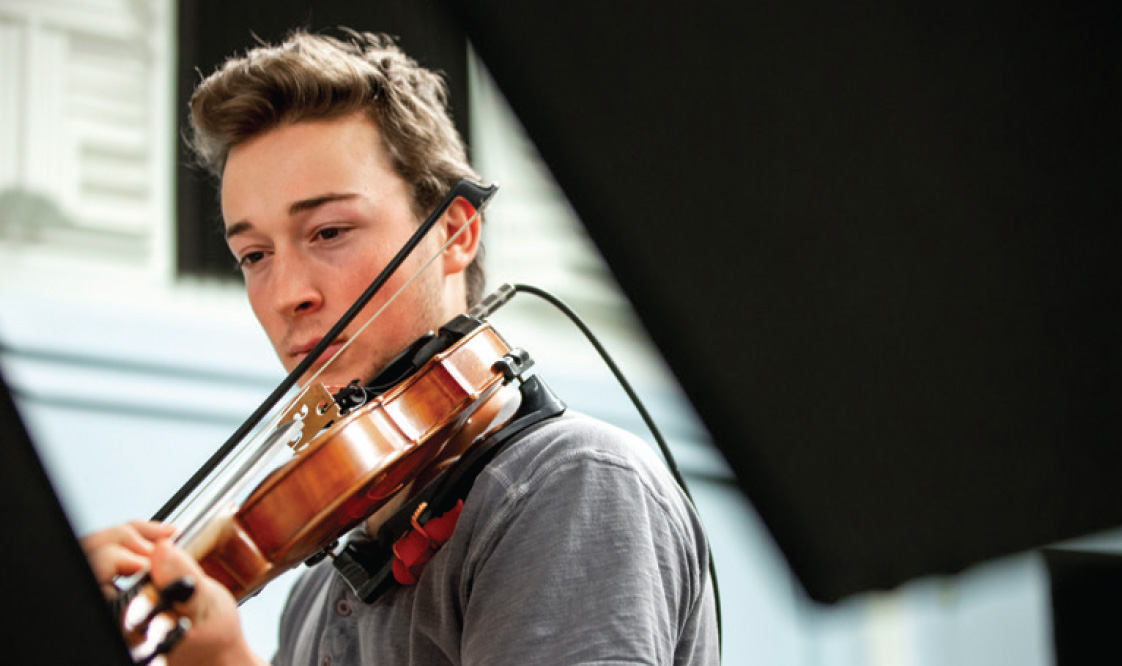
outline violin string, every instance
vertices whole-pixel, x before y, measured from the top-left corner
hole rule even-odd
[[[173,524],[177,523],[192,510],[193,505],[204,497],[210,498],[188,521],[192,525],[209,520],[223,508],[219,505],[226,501],[231,493],[226,490],[217,494],[210,492],[212,487],[227,476],[247,450],[265,433],[272,433],[279,426],[280,420],[293,406],[303,399],[316,380],[384,311],[468,229],[481,214],[481,209],[476,209],[471,217],[456,231],[415,271],[408,278],[343,344],[332,356],[328,358],[288,401],[281,403],[279,408],[274,407],[272,416],[256,428],[252,436],[245,439],[234,454],[225,459],[218,469],[199,485],[195,492],[183,501],[169,519]],[[269,439],[255,447],[250,455],[256,458],[260,450],[268,445]],[[184,544],[189,542],[188,530],[181,530],[179,537],[184,536]]]
[[[175,537],[176,543],[182,545],[189,544],[200,532],[207,525],[214,519],[219,512],[243,490],[248,483],[256,479],[258,473],[262,471],[269,462],[294,439],[298,429],[295,423],[289,422],[286,426],[280,427],[270,433],[268,437],[239,468],[236,473],[230,476],[220,490],[212,495],[214,499],[207,504],[206,508],[181,527]]]

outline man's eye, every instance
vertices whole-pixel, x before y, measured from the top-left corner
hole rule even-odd
[[[261,261],[265,257],[265,253],[262,251],[256,251],[252,252],[249,252],[238,259],[237,264],[239,268],[247,268]]]
[[[344,231],[344,228],[334,227],[328,227],[322,229],[317,232],[317,237],[323,240],[332,240],[342,235]]]

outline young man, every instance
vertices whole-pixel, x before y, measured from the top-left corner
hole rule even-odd
[[[367,603],[356,598],[328,561],[305,572],[294,588],[283,615],[275,664],[565,664],[588,663],[715,664],[719,657],[705,537],[699,518],[660,462],[642,442],[614,428],[579,415],[568,414],[533,425],[506,445],[475,479],[452,534],[411,585],[400,586]],[[380,36],[352,34],[344,40],[298,33],[278,47],[260,47],[230,62],[200,85],[191,102],[195,147],[203,163],[219,177],[228,244],[245,276],[250,304],[285,367],[291,371],[356,298],[458,179],[474,175],[446,111],[443,83]],[[463,312],[481,296],[480,223],[470,203],[458,198],[381,293],[390,295],[432,255],[439,255],[364,334],[357,338],[317,381],[331,386],[369,378],[414,340]],[[168,539],[171,529],[140,521],[90,535],[82,542],[100,582],[149,567],[157,587],[190,575],[198,582],[193,597],[176,608],[193,624],[169,657],[172,664],[258,664],[241,632],[233,596]],[[353,324],[323,357],[357,335]],[[368,314],[383,305],[384,295],[367,306]]]

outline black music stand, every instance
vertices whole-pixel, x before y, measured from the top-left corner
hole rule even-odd
[[[616,5],[590,1],[461,0],[449,1],[654,339],[809,595],[824,602],[933,573],[957,572],[977,562],[1122,524],[1122,226],[1121,4],[1108,0],[1030,3],[1007,0],[927,3],[742,2],[738,0]]]
[[[1065,549],[1045,549],[1043,553],[1049,574],[1056,666],[1092,666],[1118,663],[1118,635],[1122,620],[1122,554],[1069,548]]]
[[[0,428],[4,441],[0,449],[0,521],[5,531],[4,547],[0,556],[0,595],[9,605],[2,624],[0,643],[5,663],[28,665],[89,664],[111,666],[123,666],[132,664],[120,632],[116,626],[76,538],[36,453],[6,385],[0,377]]]

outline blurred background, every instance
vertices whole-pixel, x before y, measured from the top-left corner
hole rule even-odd
[[[427,3],[363,3],[368,16],[337,15],[310,3],[218,3],[163,0],[0,0],[0,357],[3,371],[76,532],[82,533],[153,513],[282,378],[279,365],[253,319],[231,260],[223,253],[212,185],[187,167],[180,138],[184,92],[213,67],[213,57],[252,45],[255,35],[272,41],[283,36],[282,24],[329,27],[339,23],[400,34],[406,50],[423,61],[430,57],[449,74],[455,111],[479,172],[502,185],[489,213],[485,238],[491,288],[503,282],[528,282],[555,293],[580,312],[612,351],[668,437],[705,520],[718,566],[724,621],[724,663],[790,666],[1001,666],[1043,666],[1054,663],[1047,576],[1038,554],[1026,553],[976,567],[956,577],[918,580],[897,590],[864,594],[827,607],[810,601],[799,586],[659,356],[523,130],[465,40],[423,38],[433,19]],[[507,340],[532,352],[540,373],[573,407],[650,438],[633,408],[578,331],[543,304],[522,295],[493,318]],[[275,645],[275,623],[291,574],[243,606],[244,621],[257,648],[267,656]],[[214,32],[206,47],[193,40]]]

